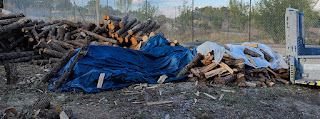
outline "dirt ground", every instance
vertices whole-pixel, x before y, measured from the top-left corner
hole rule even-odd
[[[46,72],[44,66],[38,66],[27,63],[18,63],[18,70],[20,79],[18,84],[14,85],[6,85],[5,73],[3,65],[0,65],[0,110],[2,111],[8,107],[13,107],[20,112],[23,108],[32,106],[36,100],[46,95],[52,97],[51,106],[60,106],[67,109],[71,109],[75,117],[79,119],[103,119],[126,118],[171,118],[290,118],[320,118],[320,88],[297,85],[290,85],[288,86],[278,83],[274,87],[270,87],[266,89],[258,87],[256,88],[250,88],[228,87],[208,82],[187,82],[171,83],[142,86],[140,84],[134,85],[115,91],[106,91],[94,94],[78,93],[60,93],[52,92],[47,90],[48,84],[43,84],[39,83],[40,79]],[[147,105],[147,102],[157,102],[160,101],[172,101],[172,103],[153,105]],[[214,96],[216,99],[209,98],[204,93]]]

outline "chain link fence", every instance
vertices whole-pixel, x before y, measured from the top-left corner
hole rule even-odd
[[[290,6],[304,12],[306,17],[306,44],[320,44],[320,3],[316,0],[252,0],[251,5],[249,0],[226,0],[222,1],[210,0],[161,0],[99,0],[98,4],[99,8],[100,20],[105,14],[122,17],[128,14],[131,18],[135,17],[142,21],[149,18],[157,20],[161,27],[157,32],[163,34],[168,40],[177,40],[181,42],[190,42],[194,41],[199,42],[210,41],[224,43],[239,43],[251,41],[251,42],[272,43],[285,43],[284,17],[286,8]],[[65,19],[77,22],[97,22],[97,16],[96,8],[97,4],[96,0],[4,0],[4,10],[9,12],[18,13],[23,13],[28,17],[32,19],[42,20]]]

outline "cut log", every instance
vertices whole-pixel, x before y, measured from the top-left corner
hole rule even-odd
[[[128,33],[131,35],[135,34],[142,30],[145,26],[146,25],[150,23],[152,21],[149,20],[148,20],[144,21],[144,22],[137,25],[131,29],[128,30]]]
[[[272,82],[268,79],[261,73],[260,72],[259,77],[260,77],[265,81],[267,85],[270,85],[268,86],[272,87],[276,84],[273,82]]]
[[[234,81],[237,77],[237,75],[236,74],[233,74],[229,75],[225,77],[219,77],[221,78],[217,77],[215,78],[214,81],[216,83],[220,83],[224,85],[228,84]]]
[[[70,41],[65,41],[65,42],[73,45],[77,47],[74,48],[82,47],[85,45],[77,41],[72,40]]]
[[[142,45],[142,42],[139,42],[137,46],[136,45],[135,50],[140,50]]]
[[[138,35],[141,36],[143,36],[144,35],[150,31],[151,33],[151,29],[156,25],[156,22],[154,21],[153,20],[150,24],[146,25]]]
[[[259,50],[264,54],[264,58],[269,62],[271,62],[275,59],[269,55],[269,54],[262,49]]]
[[[52,49],[58,51],[62,53],[67,53],[67,50],[63,48],[58,44],[56,44],[53,40],[49,40],[47,43],[51,50]]]
[[[230,51],[230,48],[224,44],[220,43],[215,43],[223,47],[227,50]]]
[[[219,65],[229,71],[230,74],[233,74],[234,72],[228,65],[222,62],[220,62]]]
[[[106,20],[120,21],[121,21],[121,18],[110,15],[106,15]]]
[[[4,28],[0,29],[0,34],[7,32],[11,32],[9,31],[16,29],[20,29],[26,25],[26,23],[27,23],[31,21],[30,19],[22,19],[18,21],[8,25],[2,27]]]
[[[255,67],[257,67],[257,65],[254,61],[250,56],[246,54],[246,56],[251,64]]]
[[[18,13],[16,14],[9,14],[5,15],[5,14],[0,15],[0,20],[6,19],[17,18],[25,17],[26,16],[22,13]]]
[[[226,68],[220,67],[222,68],[215,69],[211,71],[205,73],[205,78],[207,79],[211,77],[213,77],[219,74],[221,74],[228,71],[229,70],[224,69]]]
[[[15,59],[5,60],[2,62],[15,63],[22,62],[31,61],[29,60],[38,59],[42,57],[39,55],[32,55],[34,56],[29,56],[17,58]]]
[[[243,44],[244,46],[248,46],[256,48],[258,48],[258,44]]]
[[[235,66],[241,69],[243,69],[245,67],[245,63],[237,63]]]
[[[237,64],[245,62],[245,60],[243,59],[238,59],[234,60],[226,60],[224,63],[228,64],[226,65],[235,66]]]
[[[57,33],[56,40],[61,40],[61,42],[64,38],[64,37],[66,30],[64,27],[60,26],[61,27],[57,27]]]
[[[65,24],[72,27],[79,28],[81,27],[81,24],[76,23],[69,21],[65,20],[61,20],[61,23]]]
[[[57,58],[49,58],[49,60],[48,60],[50,64],[55,63],[57,63],[61,61],[61,59]]]
[[[74,49],[74,46],[63,41],[60,41],[52,39],[53,40],[48,40],[51,41],[55,42],[55,43],[60,45],[61,46],[66,49]]]
[[[4,70],[5,68],[7,83],[5,84],[9,85],[14,84],[18,82],[18,78],[17,73],[16,65],[12,63],[5,63],[4,66]]]
[[[245,80],[246,82],[245,75],[244,73],[238,73],[237,75],[237,79],[236,80],[237,86],[241,87],[245,87],[246,85],[246,84]]]
[[[62,74],[64,75],[61,75],[59,79],[54,82],[54,85],[53,85],[51,90],[55,90],[59,88],[64,82],[65,84],[65,82],[72,72],[74,67],[76,64],[82,57],[86,55],[87,51],[86,51],[89,45],[91,40],[89,36],[86,37],[87,42],[84,47],[81,48],[80,52],[76,55],[74,59],[71,63],[67,70]]]
[[[53,57],[60,58],[61,58],[65,55],[63,53],[58,51],[45,48],[43,51],[43,53],[49,55]]]
[[[129,17],[129,14],[128,14],[124,17],[123,17],[119,23],[119,27],[122,28],[125,26]]]
[[[23,42],[25,38],[23,37],[21,37],[19,38],[13,42],[9,45],[8,49],[11,50],[18,46],[21,42]]]
[[[25,51],[21,52],[14,52],[4,53],[0,53],[0,60],[5,60],[16,59],[22,57],[30,56],[37,55],[37,52],[35,51]]]
[[[89,23],[85,28],[86,30],[91,31],[97,26],[93,23]]]
[[[69,50],[67,54],[62,58],[60,62],[58,62],[58,64],[53,67],[49,73],[45,75],[42,79],[42,82],[48,82],[50,78],[56,77],[57,74],[68,62],[76,53],[77,52],[73,49]]]
[[[49,30],[48,39],[55,39],[57,30],[55,27],[52,27],[50,31]]]
[[[204,57],[199,53],[197,53],[197,54],[184,68],[180,71],[176,77],[179,77],[187,74],[191,68],[193,68],[196,64],[197,66],[198,62]]]
[[[95,38],[106,42],[117,43],[117,41],[113,39],[107,38],[104,37],[92,32],[82,29],[81,31],[85,33],[90,36],[91,36]]]
[[[2,25],[2,26],[10,24],[15,22],[19,20],[18,18],[10,18],[12,19],[8,19],[0,20],[0,25]]]
[[[71,40],[71,32],[66,32],[68,33],[65,33],[64,37],[64,41]]]
[[[289,81],[279,78],[276,78],[276,80],[285,84],[285,85],[289,85]]]
[[[205,73],[216,67],[217,65],[213,59],[212,63],[200,69],[201,74],[202,73]]]
[[[35,35],[35,38],[38,40],[43,37],[48,36],[48,34],[51,29],[47,29],[43,31],[37,35]]]
[[[149,31],[154,32],[160,28],[161,26],[158,24],[157,24]]]
[[[190,71],[193,75],[198,77],[198,78],[202,80],[203,78],[204,80],[204,73],[201,73],[198,68],[191,68]]]
[[[41,39],[38,43],[37,45],[33,46],[33,49],[40,48],[49,48],[50,50],[50,47],[45,43],[45,39]],[[30,40],[30,39],[29,38],[29,40]]]
[[[134,18],[130,20],[126,23],[127,24],[120,29],[121,30],[116,31],[115,36],[115,37],[119,37],[121,35],[125,33],[127,33],[127,31],[128,31],[130,26],[134,24],[137,20],[138,19]],[[122,38],[124,38],[123,36]]]
[[[260,82],[263,88],[267,88],[267,86],[264,81],[265,80],[260,80]]]
[[[249,56],[256,57],[261,57],[261,55],[253,51],[246,48],[244,50],[244,54],[251,55]]]

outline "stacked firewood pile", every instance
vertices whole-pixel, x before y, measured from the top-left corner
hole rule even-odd
[[[142,22],[135,18],[129,19],[128,15],[122,18],[107,15],[106,20],[102,20],[98,25],[90,23],[88,25],[84,25],[79,22],[77,23],[65,20],[55,20],[48,22],[26,19],[23,13],[16,14],[0,15],[0,62],[5,62],[12,63],[32,60],[32,63],[44,65],[45,64],[52,64],[48,66],[54,66],[71,50],[85,46],[89,42],[90,44],[103,45],[117,46],[139,50],[143,43],[150,37],[154,35],[154,33],[160,26],[157,22],[149,19]]]
[[[117,17],[109,15],[104,15],[104,21],[105,19],[107,23],[105,26],[108,31],[108,35],[112,38],[117,40],[120,44],[119,46],[121,46],[139,50],[142,44],[147,41],[149,37],[151,37],[155,35],[154,31],[155,31],[160,28],[160,25],[155,21],[148,19],[142,22],[137,20],[136,18],[129,19],[128,15],[122,18]]]
[[[276,83],[280,82],[287,85],[290,83],[286,80],[289,76],[286,69],[273,70],[269,67],[265,68],[254,68],[245,64],[245,59],[237,59],[226,53],[223,56],[222,60],[218,63],[215,62],[214,57],[214,53],[213,51],[204,56],[199,53],[193,58],[191,62],[182,69],[177,76],[178,77],[185,75],[189,72],[191,74],[187,76],[193,81],[197,80],[204,81],[210,81],[214,83],[217,83],[225,85],[244,87],[254,87],[261,86],[265,88],[269,87],[273,87]],[[258,53],[248,49],[245,49],[244,52],[247,56],[249,60],[252,64],[255,64],[253,60],[249,56],[256,57],[260,57]],[[267,61],[273,61],[272,57],[265,52],[263,52]],[[226,45],[220,44],[227,49],[229,48]]]

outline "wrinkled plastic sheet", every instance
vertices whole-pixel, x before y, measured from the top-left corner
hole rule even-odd
[[[287,69],[289,67],[288,66],[284,60],[282,55],[275,52],[268,46],[264,44],[252,42],[247,42],[240,45],[226,44],[230,49],[230,51],[227,50],[223,47],[213,42],[206,42],[197,47],[197,52],[203,54],[201,55],[205,55],[207,54],[213,50],[214,52],[215,60],[216,64],[220,62],[222,58],[224,53],[225,53],[229,54],[237,59],[243,59],[245,60],[245,64],[255,68],[268,67],[272,68],[273,69],[278,69],[283,68]],[[254,57],[250,56],[256,64],[258,66],[256,67],[251,63],[243,52],[245,48],[246,48],[255,52],[261,55],[261,57]],[[274,58],[274,61],[270,62],[269,62],[264,58],[264,54],[259,50],[262,49],[266,52],[272,57]],[[244,44],[258,44],[258,48],[256,48],[248,46],[242,45]]]
[[[116,90],[132,84],[139,83],[149,83],[156,84],[159,77],[164,74],[169,77],[164,81],[167,82],[180,81],[188,76],[177,77],[179,78],[175,77],[183,67],[187,65],[191,61],[194,56],[192,52],[189,49],[179,46],[172,47],[168,41],[162,36],[157,34],[149,39],[142,47],[140,51],[133,50],[120,47],[106,46],[90,45],[87,50],[88,51],[87,55],[78,61],[73,69],[73,73],[69,77],[67,81],[58,89],[53,91],[64,92],[76,92],[83,91],[91,93],[99,92],[105,90]],[[58,77],[51,80],[52,84],[48,87],[51,89],[52,85],[67,69],[70,65],[74,58],[74,56],[63,69],[58,73]],[[105,73],[104,81],[102,87],[98,89],[97,84],[99,77],[100,73]]]

